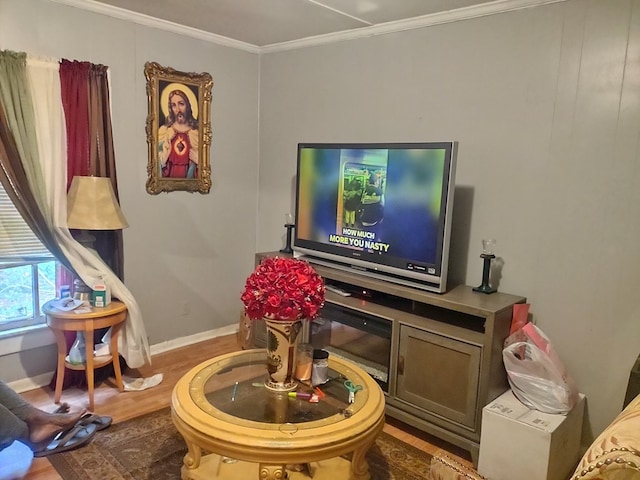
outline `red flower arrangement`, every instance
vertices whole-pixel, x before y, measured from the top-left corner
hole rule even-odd
[[[325,290],[324,281],[315,271],[308,262],[293,258],[269,257],[262,261],[251,275],[247,278],[244,291],[241,296],[247,316],[252,319],[259,319],[265,317],[284,320],[305,319],[312,319],[317,317],[324,303]]]

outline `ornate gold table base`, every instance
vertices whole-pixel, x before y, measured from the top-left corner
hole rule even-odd
[[[375,381],[360,368],[342,359],[330,358],[330,368],[345,379],[350,379],[364,387],[357,395],[354,403],[324,419],[309,422],[275,424],[246,420],[221,411],[207,400],[205,392],[210,385],[209,380],[224,371],[228,375],[242,374],[235,367],[248,359],[266,357],[264,351],[257,350],[224,355],[203,363],[193,369],[177,382],[172,395],[172,419],[188,448],[181,470],[181,480],[309,480],[307,473],[290,470],[286,466],[308,464],[314,480],[370,480],[369,466],[365,456],[384,426],[384,395]],[[351,462],[341,457],[351,454]],[[238,461],[224,462],[225,457]],[[328,402],[337,401],[327,398]],[[284,402],[291,401],[285,397]]]
[[[349,476],[351,463],[347,460],[342,458],[336,458],[310,463],[311,476],[305,473],[286,470],[287,477],[283,475],[284,471],[282,466],[267,466],[239,461],[233,464],[225,464],[220,456],[213,454],[203,457],[200,468],[196,470],[189,470],[182,466],[182,480],[245,480],[249,479],[272,480],[307,480],[311,478],[315,480],[362,479],[369,479],[370,475],[359,477]]]
[[[371,480],[366,454],[383,428],[384,417],[380,418],[367,432],[354,439],[345,439],[342,445],[333,445],[329,448],[320,444],[315,449],[290,452],[292,461],[285,460],[281,463],[253,463],[245,461],[223,462],[224,456],[216,454],[202,455],[202,448],[193,441],[188,440],[195,432],[174,416],[174,422],[187,443],[188,451],[184,458],[181,473],[182,480],[245,480],[249,479],[270,480],[301,480],[310,478],[306,473],[289,470],[286,466],[304,462],[308,464],[313,480],[336,480],[340,479],[359,480]],[[271,452],[263,451],[259,456],[268,456],[275,453],[282,457],[283,452]],[[353,458],[349,461],[340,456],[351,453]]]

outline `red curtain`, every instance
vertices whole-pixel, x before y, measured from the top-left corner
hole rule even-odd
[[[62,100],[66,120],[67,142],[67,191],[74,176],[78,175],[85,176],[90,174],[89,117],[89,77],[90,63],[66,60],[62,60],[60,66],[60,73]]]

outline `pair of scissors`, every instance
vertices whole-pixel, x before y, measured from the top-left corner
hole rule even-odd
[[[358,384],[354,384],[351,380],[345,380],[344,385],[347,389],[349,391],[348,402],[349,404],[354,403],[355,399],[355,393],[359,391],[363,390],[363,386]]]

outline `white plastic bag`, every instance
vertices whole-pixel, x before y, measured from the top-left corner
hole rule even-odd
[[[68,362],[74,365],[81,365],[86,363],[86,354],[85,339],[84,332],[78,331],[76,335],[76,338],[70,350],[67,358]]]
[[[566,414],[574,407],[578,399],[578,390],[550,342],[543,332],[532,324],[527,324],[522,330],[524,334],[523,341],[518,341],[508,344],[503,350],[503,360],[507,372],[509,383],[515,396],[523,403],[529,407],[546,413],[559,414]]]

